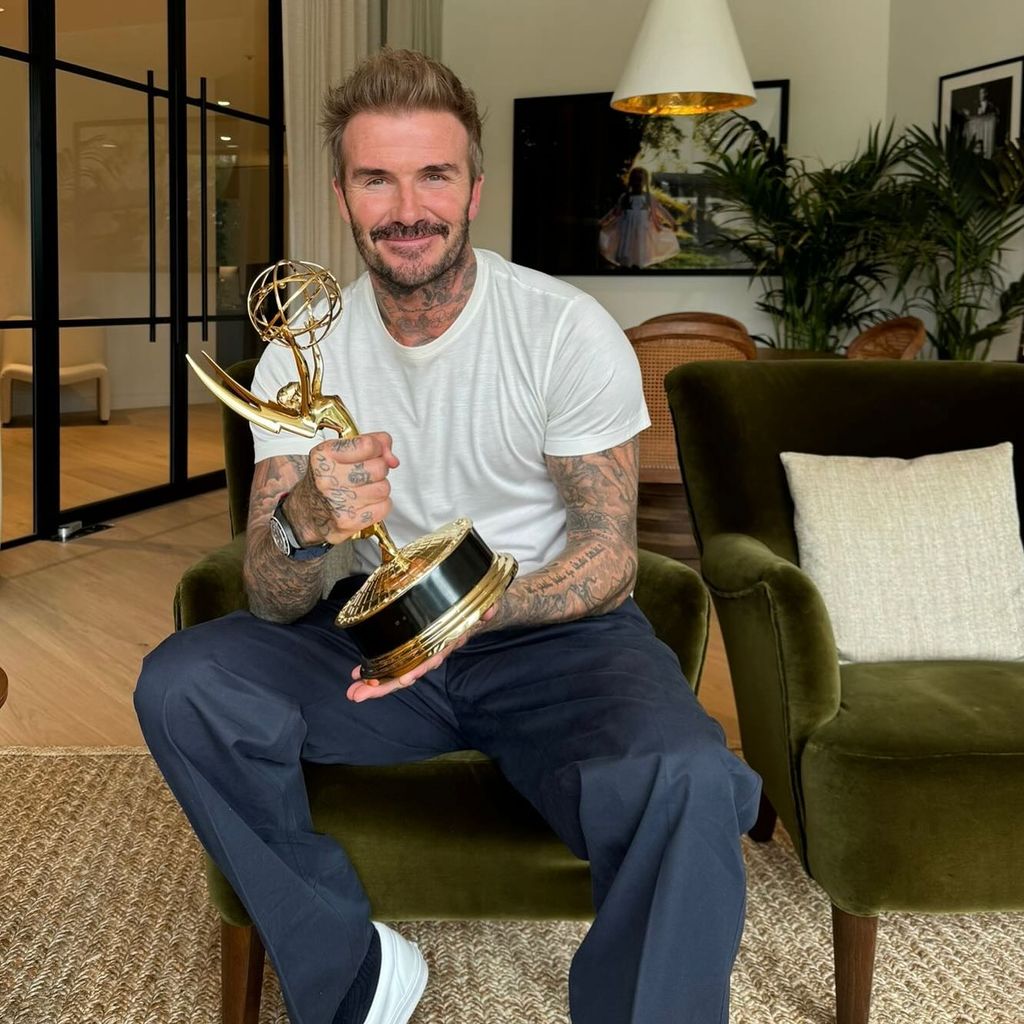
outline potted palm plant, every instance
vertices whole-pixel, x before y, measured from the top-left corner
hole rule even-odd
[[[727,240],[751,262],[762,292],[756,307],[772,316],[774,336],[758,338],[777,348],[831,351],[842,345],[850,333],[890,313],[879,308],[878,297],[892,274],[886,243],[899,198],[892,172],[902,156],[903,146],[890,129],[884,135],[878,127],[871,131],[865,146],[849,160],[831,167],[816,167],[786,153],[785,148],[756,122],[736,113],[709,119],[702,128],[714,159],[704,164],[726,213]]]
[[[910,308],[930,314],[924,319],[931,322],[928,335],[940,358],[968,360],[987,357],[991,344],[1024,310],[1024,276],[1007,281],[1002,266],[1005,253],[1024,224],[1024,149],[1019,141],[1009,141],[991,157],[985,156],[979,143],[959,132],[942,133],[936,125],[929,131],[917,126],[907,129],[904,164],[899,173],[899,210],[891,240],[892,259],[896,269],[895,289]]]

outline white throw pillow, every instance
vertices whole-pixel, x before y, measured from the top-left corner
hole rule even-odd
[[[781,454],[795,508],[795,527],[801,567],[818,586],[830,615],[841,661],[971,659],[1024,660],[1024,557],[1015,492],[1011,443],[991,447],[904,459],[813,455],[791,452]]]

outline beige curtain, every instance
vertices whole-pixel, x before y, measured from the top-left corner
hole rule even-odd
[[[361,59],[385,43],[395,48],[413,48],[440,59],[441,51],[442,0],[283,0],[286,147],[288,164],[288,204],[289,224],[287,256],[319,263],[331,270],[343,285],[354,279],[363,269],[348,227],[338,214],[332,188],[330,155],[323,149],[320,122],[322,101],[327,88],[343,79]]]
[[[386,43],[396,49],[404,48],[418,50],[434,58],[441,59],[442,0],[385,0],[386,26]]]
[[[321,105],[327,88],[343,79],[362,58],[380,47],[382,21],[381,0],[283,0],[286,149],[288,164],[288,257],[312,261],[331,269],[342,284],[352,281],[362,269],[348,226],[338,214],[332,189],[330,156],[322,146]]]

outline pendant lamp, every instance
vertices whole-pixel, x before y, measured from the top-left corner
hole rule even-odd
[[[611,102],[613,108],[628,113],[648,115],[688,115],[712,113],[751,105],[755,100],[755,93],[726,0],[651,0],[629,58]]]

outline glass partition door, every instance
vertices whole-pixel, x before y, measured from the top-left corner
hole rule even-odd
[[[11,426],[2,427],[0,454],[11,448],[2,499],[12,511],[0,523],[0,540],[7,542],[51,536],[63,521],[95,522],[224,484],[218,407],[187,369],[184,353],[204,349],[225,365],[259,351],[245,314],[244,297],[250,277],[283,254],[283,93],[279,0],[96,0],[88,5],[71,0],[21,0],[22,35],[18,36],[10,2],[0,17],[0,74],[7,145],[0,167],[0,359],[29,356],[28,380],[15,385]]]

